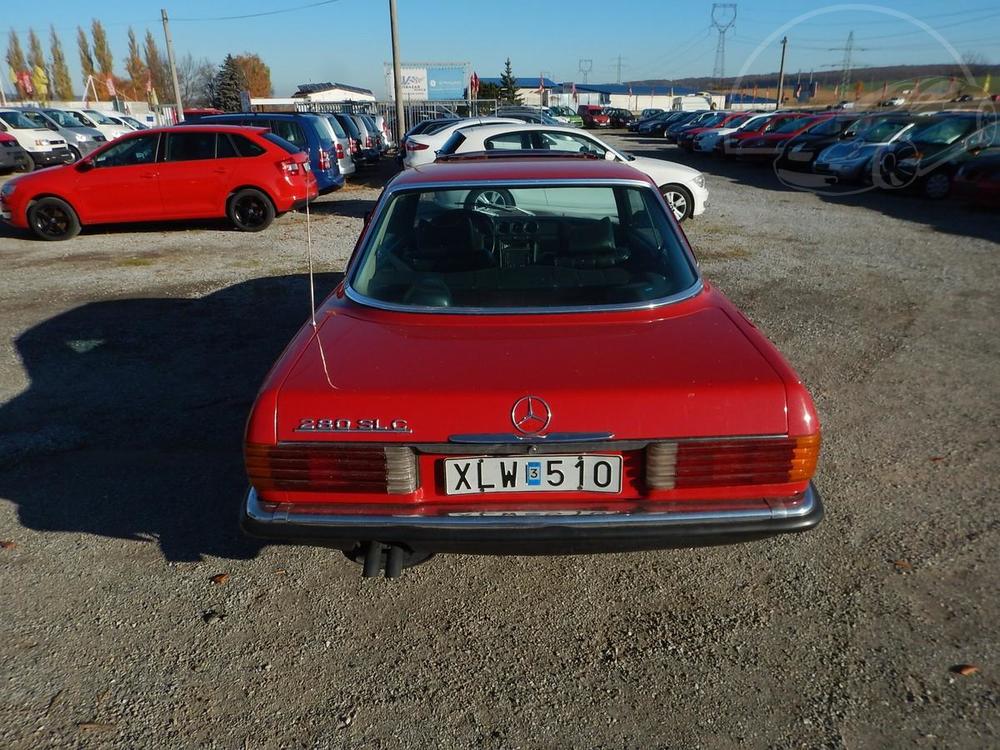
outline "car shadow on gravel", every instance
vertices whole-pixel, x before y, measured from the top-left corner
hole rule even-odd
[[[246,487],[241,454],[244,422],[263,377],[308,315],[308,280],[302,275],[249,280],[199,298],[123,299],[85,304],[32,327],[13,342],[31,383],[27,390],[0,407],[0,496],[17,504],[19,522],[32,530],[84,533],[122,539],[156,541],[164,557],[172,561],[196,561],[207,555],[225,558],[251,558],[260,546],[242,537],[237,526],[239,505]],[[317,275],[317,295],[324,296],[338,284],[343,274]]]
[[[344,216],[356,218],[363,218],[374,209],[376,201],[372,199],[354,199],[338,198],[337,200],[321,201],[311,204],[310,211],[316,215],[327,215]]]

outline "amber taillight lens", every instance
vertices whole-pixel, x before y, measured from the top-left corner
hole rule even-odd
[[[259,491],[277,490],[283,491],[350,493],[408,494],[416,490],[417,484],[417,465],[415,453],[410,447],[324,444],[291,444],[272,445],[246,444],[244,451],[246,469],[251,484]]]
[[[820,445],[820,435],[791,438],[744,438],[672,441],[650,444],[646,450],[646,484],[652,489],[673,489],[792,483],[806,481],[812,478],[816,468]]]

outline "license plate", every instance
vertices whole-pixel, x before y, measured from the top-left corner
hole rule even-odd
[[[508,492],[529,493],[535,492],[570,491],[601,493],[617,493],[621,492],[622,457],[614,455],[547,455],[537,456],[476,457],[444,460],[446,493],[452,495]]]

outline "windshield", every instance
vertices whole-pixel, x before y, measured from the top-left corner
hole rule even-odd
[[[351,289],[374,301],[426,310],[535,308],[550,309],[638,304],[664,298],[691,289],[698,279],[659,196],[653,188],[616,185],[560,185],[500,186],[405,191],[391,197],[371,229],[370,238],[350,277]]]
[[[860,135],[858,140],[868,143],[883,143],[888,141],[902,130],[909,127],[910,123],[903,121],[885,121],[865,130]]]
[[[794,118],[783,122],[772,130],[770,131],[773,133],[788,133],[796,131],[806,127],[809,123],[813,122],[813,118],[809,117],[801,117],[799,118]]]
[[[33,129],[46,126],[42,125],[37,125],[23,113],[15,110],[9,110],[0,112],[0,118],[10,127],[14,129]]]
[[[85,123],[76,116],[60,110],[45,110],[46,115],[62,127],[73,128],[86,127]]]
[[[976,124],[976,119],[969,117],[947,119],[922,128],[918,131],[916,127],[908,136],[909,140],[917,143],[929,145],[950,145],[972,131]]]
[[[91,110],[86,110],[86,114],[92,118],[96,122],[101,125],[115,125],[114,121],[108,117],[97,111]]]

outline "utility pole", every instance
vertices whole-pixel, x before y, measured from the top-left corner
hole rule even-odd
[[[583,75],[583,83],[588,83],[588,75],[591,71],[593,67],[593,59],[580,59],[578,65],[578,71]]]
[[[397,143],[401,148],[403,136],[406,132],[402,94],[401,67],[399,52],[396,0],[389,0],[393,69],[394,91],[396,122],[396,131]]]
[[[622,61],[622,57],[620,53],[617,58],[617,84],[621,85]]]
[[[170,68],[174,93],[176,114],[175,119],[178,123],[183,122],[184,118],[182,101],[174,51],[170,33],[168,17],[166,9],[161,9],[161,15],[165,38],[168,61]]]
[[[782,48],[777,91],[776,100],[776,110],[782,106],[783,96],[784,76],[786,52],[788,39],[786,35],[781,42]]]

